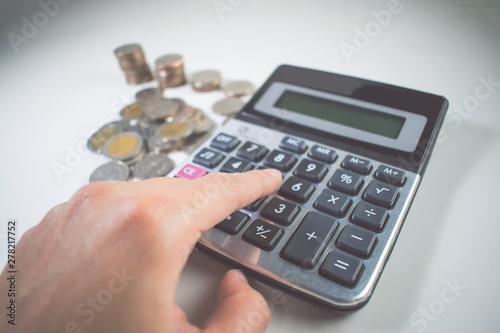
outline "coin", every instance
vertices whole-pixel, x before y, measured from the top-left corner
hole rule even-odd
[[[139,103],[134,103],[132,104],[124,107],[120,112],[121,117],[124,119],[136,119],[143,115],[143,111]]]
[[[193,75],[192,82],[192,86],[195,91],[204,92],[212,91],[218,89],[220,86],[221,80],[221,76],[220,72],[213,70],[202,71],[197,73]]]
[[[233,116],[237,114],[242,108],[244,104],[240,99],[232,97],[231,97],[224,99],[217,102],[213,105],[213,111],[218,114],[226,116]]]
[[[89,180],[90,182],[105,181],[125,181],[129,179],[130,175],[130,170],[127,164],[120,161],[112,161],[98,167],[91,175]]]
[[[154,100],[159,99],[163,97],[163,93],[160,89],[156,88],[147,88],[137,92],[135,95],[136,100],[140,103],[141,102],[149,100]]]
[[[180,110],[180,106],[178,102],[168,99],[161,98],[152,103],[145,104],[143,109],[146,116],[150,119],[156,121],[165,119],[169,117],[174,117],[179,110]]]
[[[87,142],[87,146],[90,151],[97,153],[102,153],[102,149],[108,139],[117,134],[123,131],[130,126],[129,122],[124,120],[120,120],[122,121],[117,121],[106,124],[103,126],[92,135]]]
[[[172,152],[176,150],[182,146],[184,142],[183,140],[165,140],[161,137],[151,136],[147,141],[147,145],[150,151],[156,153],[168,153]]]
[[[157,154],[153,155],[147,155],[137,163],[134,167],[133,171],[135,178],[141,180],[165,176],[173,169],[174,165],[173,161],[165,154]]]
[[[194,130],[194,126],[192,121],[187,120],[181,120],[177,121],[166,123],[158,128],[155,133],[155,137],[162,138],[165,140],[182,140],[192,134]]]
[[[118,134],[110,138],[106,143],[103,149],[103,152],[105,156],[128,163],[132,163],[138,160],[144,153],[144,144],[143,139],[138,133],[131,131],[127,131]]]
[[[127,82],[135,85],[140,84],[151,81],[153,78],[151,71],[146,61],[144,53],[141,46],[138,44],[128,44],[119,47],[114,50],[114,53],[118,60],[119,64],[121,68],[125,74]]]
[[[246,81],[234,81],[227,84],[223,87],[223,91],[224,91],[227,97],[240,97],[252,95],[254,92],[254,87],[250,82]]]
[[[195,124],[193,135],[200,135],[210,131],[214,126],[215,124],[210,118],[206,117],[204,117],[199,123]]]

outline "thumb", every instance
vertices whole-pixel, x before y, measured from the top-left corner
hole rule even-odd
[[[270,310],[263,296],[259,293],[250,287],[242,271],[238,270],[230,270],[224,276],[220,284],[218,294],[218,304],[214,312],[207,321],[204,327],[204,331],[213,333],[224,332],[250,332],[265,332],[270,320]]]

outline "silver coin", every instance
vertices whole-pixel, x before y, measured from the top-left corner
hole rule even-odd
[[[162,99],[156,100],[155,103],[150,103],[146,104],[143,108],[145,115],[150,119],[155,121],[162,120],[172,117],[179,111],[181,107],[178,102],[170,99]]]
[[[233,116],[235,115],[243,108],[244,104],[240,99],[234,97],[230,97],[219,101],[214,104],[213,107],[213,111],[218,114],[226,116]]]
[[[173,161],[165,154],[158,154],[156,155],[147,155],[135,165],[133,171],[135,178],[141,180],[165,176],[173,169],[174,165]]]
[[[227,84],[223,87],[223,91],[224,91],[227,97],[240,97],[252,95],[254,92],[254,87],[250,82],[246,81],[234,81]]]
[[[115,135],[124,131],[130,126],[129,120],[119,120],[121,121],[116,121],[108,123],[104,125],[98,130],[93,134],[91,136],[87,142],[87,146],[89,150],[96,153],[101,154],[104,146],[108,139]]]
[[[199,123],[195,124],[193,135],[200,135],[205,133],[208,132],[213,129],[215,124],[210,118],[206,117],[204,117]]]
[[[135,162],[142,157],[145,151],[144,146],[144,140],[141,135],[133,131],[126,131],[118,134],[110,138],[106,143],[103,149],[103,154],[106,156],[115,160],[119,160],[130,164]]]
[[[162,98],[163,94],[163,93],[160,89],[156,88],[148,88],[140,91],[135,94],[135,99],[139,102],[147,100],[154,100]]]
[[[112,161],[100,166],[91,174],[89,182],[106,181],[125,181],[129,179],[130,175],[130,170],[127,164],[120,161]]]
[[[221,80],[221,76],[220,72],[213,70],[202,71],[197,73],[193,75],[192,81],[192,85],[195,91],[210,91],[218,89],[220,86]]]
[[[170,140],[166,141],[162,138],[154,137],[156,136],[152,136],[147,140],[147,144],[148,148],[151,152],[157,153],[169,153],[174,151],[181,147],[184,143],[184,140]]]
[[[154,130],[156,129],[156,126],[144,126],[144,123],[140,122],[138,122],[138,123],[126,129],[126,131],[133,131],[137,133],[143,137],[146,140],[154,134]]]

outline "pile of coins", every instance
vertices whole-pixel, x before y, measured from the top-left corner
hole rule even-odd
[[[136,101],[120,110],[121,119],[104,125],[89,138],[87,145],[89,150],[107,157],[112,160],[97,168],[90,177],[90,182],[113,180],[125,181],[134,178],[138,180],[166,176],[174,167],[174,163],[167,154],[180,150],[190,154],[208,138],[216,124],[200,110],[187,104],[179,98],[164,98],[164,89],[172,87],[176,87],[186,83],[183,56],[176,54],[170,54],[158,58],[155,63],[159,88],[146,88],[136,93],[135,97]],[[143,50],[139,44],[129,44],[117,48],[114,52],[130,84],[139,84],[151,81],[153,76],[146,62]],[[235,81],[227,83],[222,89],[226,97],[213,105],[213,111],[217,114],[225,116],[229,119],[238,113],[245,104],[239,98],[252,95],[254,91],[253,85],[246,81]],[[192,88],[198,92],[208,92],[221,89],[222,78],[221,73],[215,70],[206,70],[194,74],[191,83]]]
[[[118,59],[121,68],[125,74],[127,82],[130,84],[136,85],[144,83],[153,80],[153,76],[151,71],[146,61],[144,53],[140,45],[136,44],[128,44],[119,47],[114,50],[114,53]]]
[[[90,137],[87,143],[89,150],[103,155],[113,160],[97,168],[91,176],[90,181],[117,180],[128,180],[131,176],[140,180],[155,177],[165,176],[173,169],[174,164],[167,154],[182,149],[187,152],[191,152],[197,147],[210,135],[210,131],[215,128],[215,123],[200,110],[189,105],[180,99],[164,99],[162,90],[158,88],[148,88],[138,92],[135,96],[136,102],[125,107],[120,112],[121,120],[112,122],[103,126]]]
[[[157,78],[160,85],[160,88],[165,89],[168,87],[175,87],[180,86],[186,83],[185,73],[184,72],[184,62],[182,56],[177,54],[171,54],[160,57],[155,61],[156,67]]]

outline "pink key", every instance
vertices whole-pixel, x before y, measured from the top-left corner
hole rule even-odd
[[[190,179],[195,179],[203,176],[207,174],[207,172],[205,169],[195,166],[191,164],[186,164],[176,175],[176,177]]]

